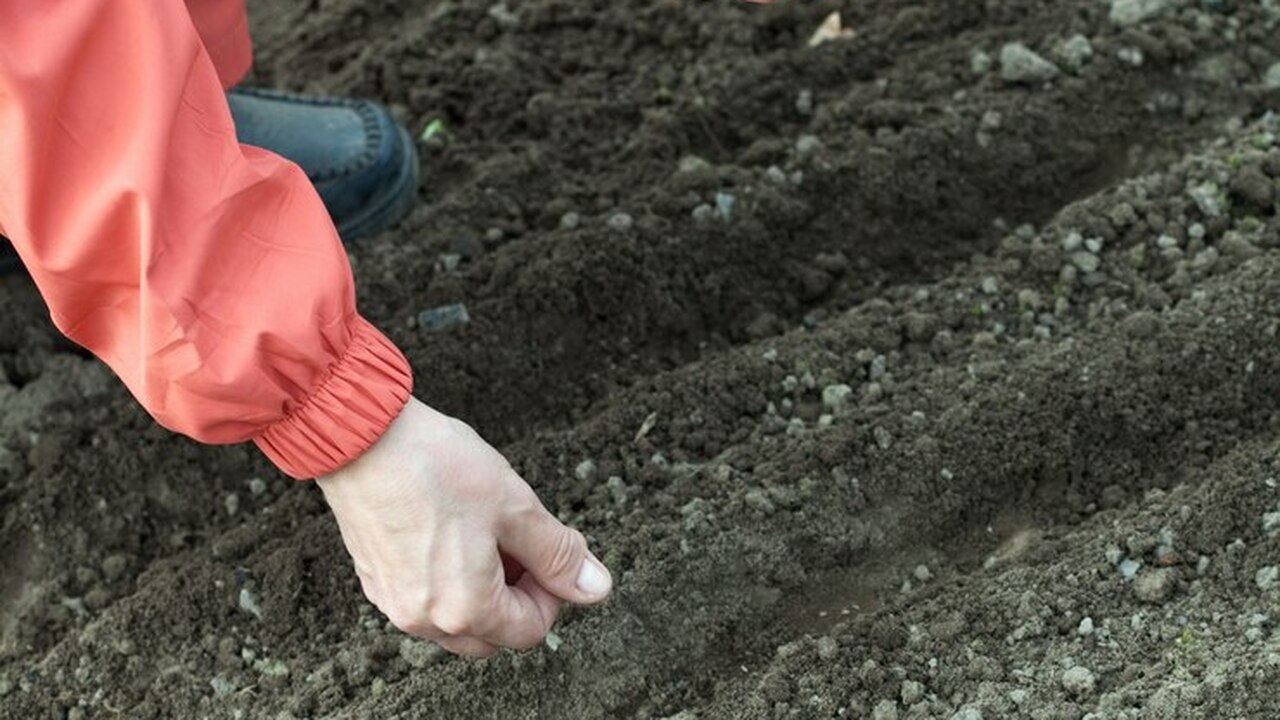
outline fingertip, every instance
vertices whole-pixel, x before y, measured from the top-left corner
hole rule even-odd
[[[588,604],[592,604],[600,602],[607,598],[612,589],[613,583],[611,574],[605,565],[589,552],[583,563],[576,581],[576,587],[581,595],[581,600]]]

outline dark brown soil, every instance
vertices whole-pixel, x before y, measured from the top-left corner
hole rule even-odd
[[[399,228],[351,249],[364,311],[391,334],[415,364],[420,398],[469,421],[500,446],[554,511],[586,532],[620,582],[606,608],[572,612],[556,631],[562,644],[475,664],[400,636],[364,599],[318,491],[283,480],[248,447],[204,448],[155,428],[104,368],[58,338],[24,278],[0,280],[0,714],[4,718],[696,718],[1053,719],[1273,718],[1280,670],[1277,401],[1280,396],[1280,120],[1267,114],[1280,99],[1263,81],[1280,57],[1280,9],[1267,2],[1180,2],[1134,26],[1117,26],[1100,0],[785,2],[769,9],[728,2],[521,3],[335,0],[254,4],[258,84],[382,98],[416,131],[441,118],[447,132],[423,145],[424,202]],[[1001,48],[1021,41],[1064,70],[1048,83],[1002,80]],[[440,334],[416,327],[420,310],[465,302],[473,322]],[[836,8],[856,37],[808,48],[809,33]],[[1079,33],[1093,55],[1073,70],[1057,48]],[[261,618],[239,609],[242,591],[260,598]]]

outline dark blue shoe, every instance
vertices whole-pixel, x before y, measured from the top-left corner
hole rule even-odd
[[[318,191],[343,239],[348,241],[382,231],[409,212],[417,196],[419,166],[415,145],[405,130],[396,124],[385,107],[369,101],[341,98],[314,97],[276,91],[237,88],[227,94],[239,141],[267,149],[298,164],[305,172]]]

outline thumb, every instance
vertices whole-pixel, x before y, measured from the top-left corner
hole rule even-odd
[[[612,578],[606,567],[588,550],[585,539],[581,533],[562,524],[544,508],[539,507],[539,511],[508,527],[498,539],[500,549],[514,558],[533,576],[542,587],[563,600],[576,604],[594,604],[605,600],[612,587]]]

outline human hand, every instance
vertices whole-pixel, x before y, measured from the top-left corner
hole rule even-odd
[[[541,642],[555,621],[562,603],[595,604],[607,598],[613,582],[607,569],[588,551],[584,536],[562,524],[544,508],[531,488],[517,475],[504,458],[466,424],[442,414],[412,398],[381,438],[354,462],[317,481],[333,511],[366,596],[403,632],[434,641],[453,653],[478,657],[493,655],[499,647],[529,648]]]

